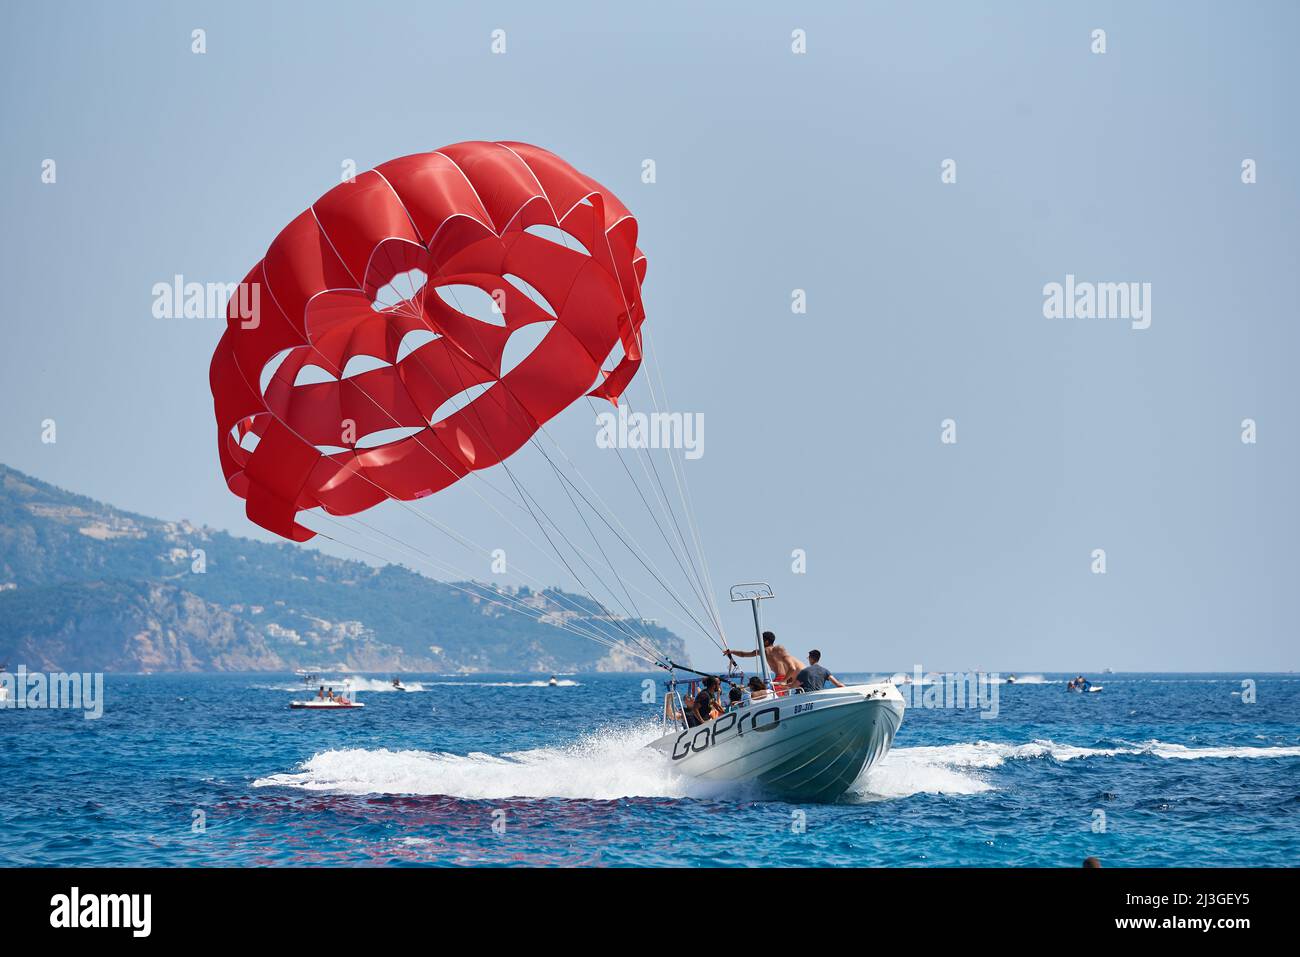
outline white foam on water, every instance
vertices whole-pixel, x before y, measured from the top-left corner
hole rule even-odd
[[[896,686],[905,686],[910,685],[923,686],[930,685],[935,683],[933,678],[929,676],[922,676],[919,680],[913,675],[899,672],[887,679]]]
[[[1153,754],[1161,758],[1189,760],[1210,758],[1215,759],[1263,759],[1300,757],[1300,747],[1271,746],[1267,747],[1253,747],[1241,746],[1190,748],[1183,745],[1152,741],[1142,745],[1138,745],[1134,750],[1121,753],[1142,753]]]
[[[1060,762],[1092,758],[1128,755],[1184,760],[1207,759],[1260,759],[1300,757],[1300,747],[1253,747],[1249,746],[1193,747],[1154,740],[1142,743],[1121,742],[1121,746],[1109,748],[1082,747],[1045,740],[1037,740],[1023,745],[982,741],[939,746],[895,748],[877,765],[856,782],[853,792],[863,798],[903,797],[919,793],[944,794],[973,794],[996,789],[981,773],[1001,767],[1009,761],[1049,758]]]
[[[402,688],[393,687],[391,679],[386,680],[382,679],[362,677],[353,675],[346,679],[347,687],[354,691],[377,692],[421,692],[426,690],[423,684],[419,682],[402,682]]]
[[[972,771],[972,766],[954,759],[947,748],[894,748],[876,765],[855,782],[845,800],[862,801],[907,797],[917,794],[940,794],[963,795],[976,794],[991,790],[994,786]]]
[[[394,688],[390,680],[361,677],[353,675],[339,678],[322,678],[308,685],[301,681],[292,683],[276,684],[261,684],[251,686],[257,690],[287,691],[301,694],[306,693],[314,695],[321,686],[332,689],[372,692],[422,692],[428,690],[422,682],[403,682],[403,688]]]
[[[325,751],[304,762],[297,771],[255,779],[254,787],[278,786],[350,794],[442,795],[471,800],[542,798],[605,800],[634,797],[660,798],[749,799],[758,796],[747,788],[706,783],[676,774],[667,757],[644,746],[660,734],[657,721],[605,727],[567,746],[526,750],[495,755],[478,752],[461,755],[440,752],[349,749]],[[919,794],[974,795],[998,789],[989,773],[1011,761],[1050,759],[1060,761],[1129,755],[1169,759],[1247,759],[1300,757],[1300,747],[1191,747],[1157,741],[1106,748],[1090,748],[1039,740],[1022,744],[981,741],[937,746],[896,748],[857,781],[845,800],[860,801],[903,798]]]
[[[277,774],[254,781],[254,786],[283,786],[351,794],[443,795],[470,800],[493,800],[513,798],[556,798],[606,800],[630,797],[711,797],[724,792],[720,788],[677,775],[665,756],[644,746],[660,734],[657,721],[604,728],[563,747],[533,749],[496,755],[474,752],[464,755],[437,752],[352,749],[334,750],[315,755],[293,773]]]
[[[462,687],[495,687],[508,688],[547,687],[551,686],[548,680],[535,680],[524,682],[492,682],[470,681],[447,681],[431,682],[435,686]],[[581,683],[568,679],[559,679],[553,687],[576,687]]]

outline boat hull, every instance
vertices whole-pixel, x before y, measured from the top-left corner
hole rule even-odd
[[[769,701],[761,701],[694,728],[665,735],[649,745],[667,756],[680,773],[708,781],[752,784],[776,798],[803,801],[830,801],[845,793],[856,779],[887,754],[904,715],[904,702],[898,690],[888,682],[792,695]]]
[[[360,709],[366,707],[363,703],[339,704],[328,702],[306,701],[292,701],[289,707],[294,710],[349,710]]]

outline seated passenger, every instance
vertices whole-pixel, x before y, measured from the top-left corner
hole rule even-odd
[[[759,677],[753,675],[748,682],[748,688],[752,701],[757,701],[765,699],[769,694],[767,689]]]
[[[727,711],[731,711],[738,710],[743,704],[743,700],[744,696],[742,690],[738,687],[733,686],[729,692],[729,702]]]
[[[681,699],[681,708],[680,715],[685,721],[687,727],[690,728],[696,727],[701,724],[696,708],[695,698],[688,694]]]
[[[808,652],[809,665],[798,672],[796,678],[799,685],[803,692],[808,693],[822,690],[828,681],[836,687],[841,687],[845,686],[826,669],[820,665],[820,651],[815,649]]]
[[[703,689],[701,693],[703,700],[700,710],[702,718],[707,715],[706,720],[717,717],[722,714],[724,710],[721,699],[721,683],[719,677],[711,676],[704,680]]]

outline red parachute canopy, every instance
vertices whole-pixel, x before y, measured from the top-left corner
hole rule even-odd
[[[640,366],[641,285],[646,269],[634,218],[613,194],[548,151],[522,143],[467,142],[393,160],[333,188],[287,226],[249,273],[228,305],[228,326],[217,347],[210,368],[222,469],[231,491],[246,499],[248,518],[272,532],[302,542],[315,534],[295,521],[298,511],[317,507],[338,515],[357,513],[389,497],[412,501],[445,488],[470,472],[499,463],[526,443],[543,424],[585,394],[616,401]],[[475,319],[446,303],[435,287],[474,285],[498,301],[504,326]],[[541,321],[554,323],[529,356],[502,376],[502,356],[511,334]],[[422,289],[394,305],[376,300],[378,294],[417,273],[426,277]],[[439,408],[475,385],[484,391],[448,417],[432,421]],[[528,230],[533,227],[557,227],[577,242],[563,245]],[[428,341],[398,359],[403,338],[415,330]],[[367,372],[343,375],[355,356],[371,357]],[[371,445],[365,437],[400,429],[402,438]],[[601,366],[621,342],[624,355],[609,372]],[[315,382],[296,384],[305,366],[319,367]],[[550,313],[515,283],[520,278],[550,306]]]

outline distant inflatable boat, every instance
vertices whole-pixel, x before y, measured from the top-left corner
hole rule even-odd
[[[311,701],[293,701],[290,705],[291,709],[316,710],[348,710],[365,708],[364,704],[356,702],[345,702],[322,700],[313,700]]]

